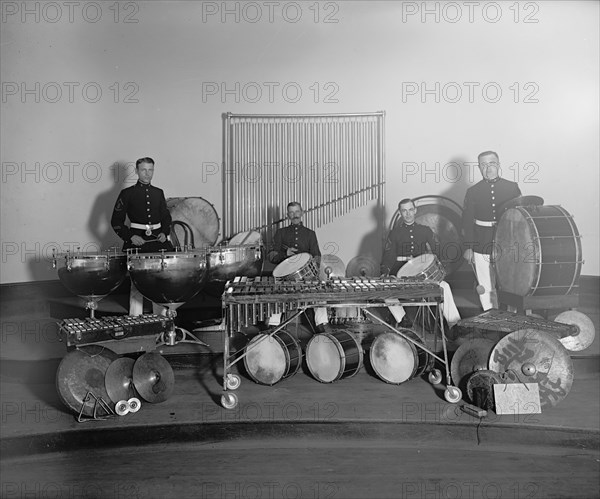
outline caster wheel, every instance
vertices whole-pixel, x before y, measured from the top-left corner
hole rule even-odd
[[[241,377],[235,374],[227,374],[226,379],[226,385],[229,390],[236,390],[241,384]]]
[[[115,405],[115,411],[119,416],[123,416],[129,413],[130,409],[128,401],[122,400]]]
[[[434,369],[429,373],[428,378],[429,382],[434,385],[437,385],[441,383],[442,379],[442,374],[440,370],[438,369]]]
[[[127,403],[129,407],[129,411],[132,413],[135,413],[139,411],[141,407],[141,401],[137,398],[133,397],[128,400]]]
[[[238,398],[236,394],[232,393],[226,393],[221,396],[221,404],[224,408],[229,409],[234,409],[238,404]]]
[[[454,386],[448,386],[445,391],[444,394],[445,399],[450,403],[458,403],[462,398],[462,392],[458,387]]]

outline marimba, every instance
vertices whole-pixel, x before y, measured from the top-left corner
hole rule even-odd
[[[240,385],[242,379],[228,371],[245,356],[247,352],[229,357],[229,338],[244,327],[266,321],[274,314],[285,314],[285,320],[268,333],[273,336],[307,309],[317,307],[356,307],[362,310],[366,316],[400,334],[416,346],[425,350],[445,365],[448,384],[445,395],[449,402],[458,402],[462,396],[459,389],[451,384],[444,329],[440,305],[443,300],[443,294],[438,282],[426,280],[400,279],[395,277],[377,278],[358,277],[323,280],[280,281],[270,277],[238,277],[227,283],[222,298],[225,322],[224,347],[224,367],[223,388],[225,392],[221,399],[223,407],[231,409],[238,405],[237,395],[226,390],[236,390]],[[368,308],[385,307],[393,305],[416,306],[436,306],[436,320],[439,324],[442,338],[444,359],[439,357],[425,347],[370,312]],[[433,379],[441,379],[441,373],[437,372]]]

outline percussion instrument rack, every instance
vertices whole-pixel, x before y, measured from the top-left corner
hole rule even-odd
[[[231,368],[247,355],[247,348],[242,354],[230,356],[229,349],[229,339],[235,333],[246,327],[268,320],[273,314],[286,314],[286,320],[267,333],[261,340],[270,338],[309,308],[320,307],[356,307],[362,310],[366,315],[402,336],[417,347],[423,349],[442,363],[446,370],[447,388],[445,394],[447,401],[454,403],[459,401],[462,395],[457,387],[452,386],[441,307],[444,296],[438,282],[427,280],[403,279],[394,277],[378,278],[357,277],[345,278],[332,278],[328,280],[307,279],[300,281],[277,280],[272,277],[259,277],[251,278],[238,276],[232,281],[227,282],[222,298],[225,322],[224,337],[224,364],[222,406],[230,410],[237,406],[238,400],[236,394],[227,391],[237,389],[242,382],[238,375],[230,373]],[[416,342],[391,325],[371,313],[368,309],[392,306],[393,305],[418,306],[436,306],[436,320],[440,328],[443,347],[443,358],[436,355],[421,343]],[[430,380],[442,378],[439,371]],[[250,346],[255,347],[259,342]]]

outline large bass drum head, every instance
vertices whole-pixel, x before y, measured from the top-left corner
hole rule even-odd
[[[534,232],[535,226],[529,221],[523,208],[510,208],[503,214],[497,226],[495,238],[496,255],[495,266],[500,289],[521,296],[527,296],[531,288],[535,286],[538,272],[538,264],[540,260],[538,245],[534,243]]]
[[[394,384],[399,384],[408,380],[413,376],[416,367],[415,350],[411,343],[406,340],[399,334],[392,332],[387,332],[378,336],[373,343],[371,347],[370,354],[371,365],[379,377],[386,382]]]
[[[256,382],[267,385],[273,385],[282,379],[288,368],[288,360],[283,347],[276,337],[269,337],[265,334],[260,334],[251,340],[246,348],[247,352],[244,361],[248,373]]]
[[[186,223],[191,228],[194,238],[194,246],[197,248],[202,248],[206,246],[212,246],[216,243],[219,236],[219,218],[215,209],[211,203],[200,197],[185,197],[183,198],[169,198],[166,202],[173,221],[180,221]]]

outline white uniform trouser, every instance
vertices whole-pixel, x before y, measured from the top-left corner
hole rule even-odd
[[[480,300],[483,310],[486,311],[493,308],[497,308],[497,294],[492,282],[492,272],[490,255],[473,252],[476,277],[479,285],[484,288],[483,294],[479,295]]]
[[[136,316],[143,315],[143,296],[139,290],[136,287],[132,280],[131,285],[130,295],[129,316]],[[153,313],[156,315],[166,315],[167,308],[157,304],[152,303],[153,307]]]
[[[442,280],[439,284],[443,292],[443,302],[441,305],[442,313],[447,322],[450,327],[454,326],[461,318],[455,303],[451,289],[448,283]],[[401,322],[405,314],[404,306],[399,305],[393,305],[388,307],[397,322]]]

